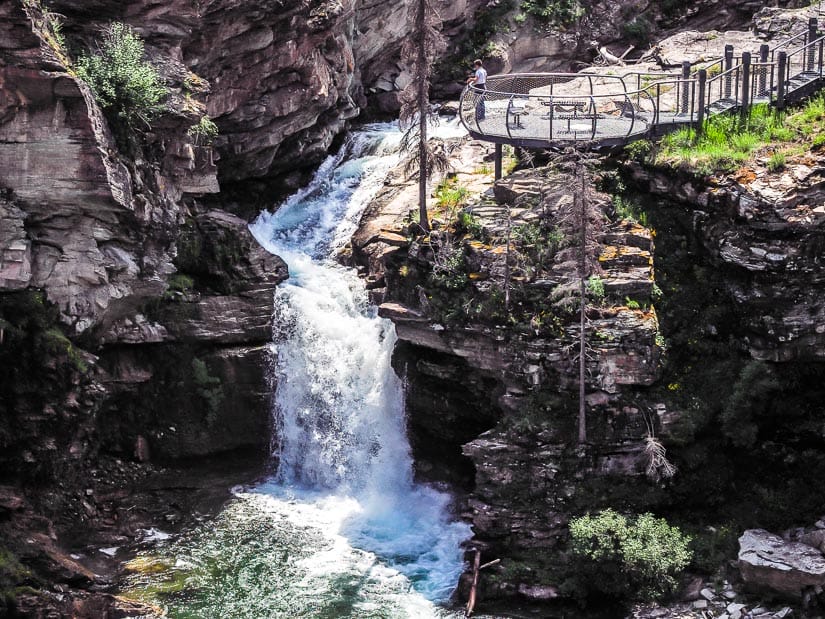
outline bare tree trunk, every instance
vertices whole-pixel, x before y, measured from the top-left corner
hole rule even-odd
[[[430,231],[427,209],[427,180],[429,176],[427,144],[427,124],[429,111],[427,85],[428,81],[420,79],[418,83],[419,140],[419,164],[420,168],[419,179],[419,224],[424,231]],[[426,9],[426,0],[418,0],[417,31],[424,32]],[[418,67],[427,67],[426,41],[422,38],[418,43]]]
[[[510,207],[508,204],[507,209],[506,245],[505,254],[504,287],[505,285],[505,310],[509,316],[510,304],[510,259],[511,227],[511,214]]]
[[[586,443],[586,413],[585,390],[586,358],[586,270],[587,236],[586,232],[587,222],[587,199],[585,193],[585,182],[581,167],[577,166],[581,180],[581,190],[579,194],[580,208],[580,240],[581,246],[579,267],[580,289],[580,339],[579,362],[579,402],[578,425],[578,441],[580,445]]]
[[[473,565],[473,579],[469,597],[465,613],[465,618],[471,616],[475,607],[478,582],[479,578],[481,553],[480,549],[475,549],[475,553]]]

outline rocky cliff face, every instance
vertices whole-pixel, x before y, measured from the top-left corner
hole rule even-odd
[[[823,322],[821,261],[825,244],[825,202],[822,155],[813,153],[791,163],[785,170],[772,173],[767,170],[765,159],[731,177],[708,186],[701,180],[665,172],[647,172],[634,165],[631,177],[653,195],[672,196],[694,208],[694,227],[698,236],[715,263],[731,275],[727,280],[726,293],[743,317],[737,331],[753,358],[766,361],[821,360],[823,356]]]
[[[589,293],[587,363],[588,445],[576,449],[578,314],[564,303],[568,283],[575,279],[576,266],[569,259],[577,241],[560,231],[574,198],[575,176],[550,167],[516,172],[494,186],[494,192],[454,211],[433,204],[434,230],[427,238],[415,234],[415,225],[403,224],[405,189],[390,185],[353,241],[354,256],[368,267],[379,312],[394,321],[401,344],[396,354],[396,366],[408,382],[407,410],[419,475],[428,478],[447,478],[473,489],[469,503],[476,542],[488,557],[506,557],[504,570],[484,576],[486,596],[519,595],[544,601],[558,596],[564,568],[562,557],[568,518],[584,505],[595,507],[618,478],[628,492],[647,493],[643,438],[660,427],[659,412],[650,402],[638,402],[639,390],[656,382],[660,371],[657,316],[649,307],[653,293],[652,242],[651,232],[634,223],[611,217],[608,197],[597,193],[592,195],[593,228],[601,227],[595,250],[598,291]],[[459,164],[455,182],[462,186],[476,186],[486,172]],[[453,149],[454,160],[479,163],[478,145],[464,144]]]
[[[394,321],[400,338],[395,367],[407,379],[409,423],[419,476],[451,480],[467,487],[476,543],[487,558],[502,558],[502,566],[483,573],[481,594],[551,601],[571,593],[567,524],[570,518],[605,507],[675,517],[697,536],[694,568],[700,575],[716,569],[738,534],[750,526],[779,528],[817,516],[819,509],[806,490],[824,470],[825,454],[820,448],[822,373],[818,294],[822,236],[820,154],[799,155],[781,172],[768,172],[766,156],[732,176],[707,180],[684,171],[647,169],[629,160],[620,168],[603,159],[594,173],[611,196],[592,195],[603,225],[596,245],[603,297],[589,293],[587,373],[587,445],[576,448],[576,317],[560,308],[559,300],[572,272],[562,225],[577,182],[557,167],[517,171],[459,209],[432,204],[433,232],[424,238],[409,221],[415,190],[396,177],[377,198],[353,240],[353,257],[364,267],[379,311]],[[481,144],[451,145],[456,168],[453,185],[480,192],[490,180]],[[670,481],[647,468],[648,437],[662,439],[678,472]],[[505,310],[506,276],[510,282],[510,310]]]
[[[99,518],[93,499],[82,494],[93,470],[99,471],[108,454],[142,462],[219,454],[241,449],[265,456],[270,445],[266,346],[270,343],[274,287],[287,276],[285,264],[256,245],[243,219],[202,205],[204,196],[219,191],[214,148],[197,143],[187,130],[201,115],[197,92],[182,96],[186,74],[182,60],[157,46],[150,51],[171,87],[170,111],[130,140],[118,142],[87,86],[68,71],[39,3],[0,3],[0,223],[0,426],[0,476],[4,483],[27,484],[31,506],[0,511],[1,546],[17,548],[16,537],[46,526],[34,513],[58,516],[62,527],[78,519]],[[27,565],[41,575],[72,585],[90,582],[87,575],[77,580],[73,571],[37,572],[54,552],[55,530],[48,528],[46,535],[27,551]],[[120,14],[83,4],[99,18],[120,18]],[[0,576],[0,596],[5,600],[9,583],[5,570]],[[24,583],[15,575],[10,585]]]

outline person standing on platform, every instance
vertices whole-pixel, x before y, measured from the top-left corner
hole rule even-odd
[[[467,79],[467,84],[481,90],[486,90],[487,71],[485,70],[481,59],[476,59],[473,64],[474,68],[474,74]],[[476,108],[476,117],[478,121],[484,120],[485,114],[484,96],[481,92]]]

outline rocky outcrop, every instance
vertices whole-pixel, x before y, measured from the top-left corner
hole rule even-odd
[[[31,279],[32,274],[31,251],[31,242],[26,235],[24,225],[26,214],[11,202],[0,198],[0,288],[8,290],[17,290],[27,287]]]
[[[801,542],[787,541],[762,529],[746,530],[739,540],[739,566],[745,583],[758,589],[766,589],[795,598],[801,601],[806,590],[810,588],[822,588],[825,584],[825,558],[820,550]]]
[[[244,466],[249,476],[268,455],[270,434],[268,363],[274,287],[287,276],[286,264],[257,245],[243,219],[203,205],[204,197],[219,191],[215,151],[187,131],[201,116],[208,83],[188,71],[179,42],[190,37],[194,7],[171,4],[156,12],[147,6],[64,2],[58,10],[66,9],[65,33],[76,42],[91,36],[97,23],[114,19],[148,19],[136,28],[150,38],[149,54],[170,86],[169,111],[135,134],[108,122],[89,91],[67,68],[37,3],[8,2],[0,4],[0,287],[0,479],[27,489],[18,493],[37,517],[23,518],[14,509],[8,518],[0,504],[0,555],[10,548],[30,571],[12,584],[36,587],[60,582],[60,595],[17,596],[16,611],[39,616],[124,616],[152,611],[83,589],[101,584],[101,579],[84,571],[58,549],[61,532],[82,522],[108,527],[120,514],[102,509],[93,496],[92,479],[102,475],[128,483],[116,472],[132,464],[140,471],[154,463],[197,457],[217,458],[231,450],[258,455]],[[56,526],[43,532],[44,515],[54,519]],[[119,534],[122,541],[136,533],[130,529]],[[7,586],[0,573],[0,590]]]
[[[787,169],[777,172],[767,171],[767,158],[757,160],[754,167],[741,170],[737,175],[709,183],[699,179],[667,172],[646,171],[635,164],[632,169],[633,178],[652,194],[676,198],[694,209],[694,225],[699,238],[718,265],[729,272],[726,292],[741,314],[740,333],[753,358],[770,361],[821,360],[825,355],[825,332],[820,326],[825,318],[820,300],[824,285],[820,263],[825,240],[825,178],[822,173],[822,155],[813,154],[789,163]]]

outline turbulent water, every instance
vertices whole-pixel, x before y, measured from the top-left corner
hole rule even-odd
[[[372,125],[352,134],[340,152],[323,163],[312,182],[280,206],[275,214],[263,213],[250,228],[260,243],[289,263],[290,279],[277,289],[275,318],[275,404],[277,473],[263,484],[242,490],[216,519],[137,558],[130,566],[134,573],[127,587],[132,593],[162,605],[172,617],[356,617],[417,618],[449,616],[438,604],[448,600],[462,569],[460,543],[470,535],[468,526],[451,518],[448,495],[412,481],[410,449],[405,434],[403,386],[389,364],[396,337],[391,323],[377,316],[356,273],[334,261],[334,254],[350,237],[364,208],[398,160],[399,131],[391,125]]]

